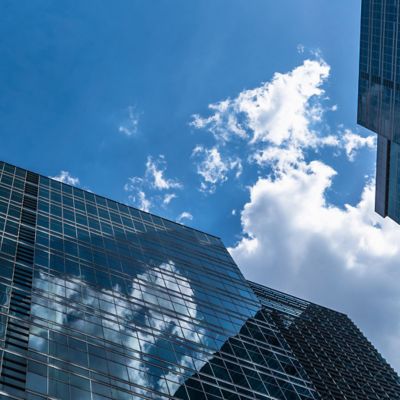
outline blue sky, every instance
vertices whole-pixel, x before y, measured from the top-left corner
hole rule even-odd
[[[7,160],[53,176],[63,169],[80,178],[81,183],[94,191],[121,200],[127,200],[122,188],[127,177],[141,174],[148,155],[165,155],[168,163],[168,175],[177,176],[190,187],[166,210],[155,210],[173,219],[185,208],[200,217],[193,219],[192,225],[219,235],[230,245],[235,239],[234,231],[240,228],[239,220],[221,212],[217,205],[229,195],[233,207],[240,207],[247,195],[244,190],[238,195],[237,188],[225,187],[213,198],[197,196],[195,167],[190,157],[194,145],[206,139],[189,127],[192,114],[205,112],[208,104],[231,96],[269,80],[276,71],[285,72],[299,64],[305,58],[295,50],[300,43],[310,50],[319,49],[332,68],[332,75],[329,81],[329,97],[341,107],[332,122],[355,126],[359,7],[357,3],[309,1],[282,1],[277,5],[272,2],[256,1],[250,6],[244,1],[228,2],[221,1],[173,2],[120,2],[111,8],[104,2],[77,2],[68,4],[36,1],[27,3],[22,7],[11,2],[3,8],[0,27],[2,40],[0,44],[1,66],[1,130],[3,134],[1,156]],[[119,133],[118,128],[128,117],[130,106],[138,119],[137,133],[130,139]],[[346,193],[353,198],[359,194],[346,186]],[[181,157],[175,157],[178,149]]]
[[[194,145],[207,140],[201,132],[195,132],[189,125],[192,114],[205,112],[209,104],[235,95],[269,80],[275,72],[286,72],[301,63],[306,56],[297,52],[296,47],[302,43],[307,50],[320,49],[324,58],[332,67],[332,74],[328,84],[332,104],[339,104],[338,114],[332,117],[333,124],[343,123],[354,128],[356,103],[359,3],[306,1],[288,1],[276,2],[254,1],[250,7],[246,1],[179,1],[139,2],[119,2],[111,7],[105,2],[86,2],[58,3],[43,1],[26,2],[23,7],[12,2],[2,6],[0,29],[2,39],[0,43],[1,71],[0,121],[2,136],[1,156],[8,161],[31,168],[47,175],[57,175],[60,170],[67,170],[74,176],[78,176],[82,185],[113,198],[126,201],[126,195],[122,189],[128,177],[142,174],[147,157],[163,154],[168,162],[167,175],[185,182],[187,188],[167,210],[152,209],[172,219],[187,209],[195,216],[192,225],[223,237],[226,244],[232,244],[240,227],[239,218],[229,218],[230,209],[223,212],[218,206],[228,195],[233,208],[239,208],[248,196],[244,189],[239,195],[236,187],[224,187],[213,197],[199,197],[196,188],[198,184],[195,167],[190,157]],[[128,118],[130,106],[139,120],[136,134],[128,138],[117,130]],[[360,194],[346,188],[353,200]],[[250,183],[243,179],[242,186]]]
[[[23,2],[3,1],[0,14],[0,159],[75,184],[111,198],[143,208],[221,237],[248,278],[346,312],[353,318],[395,367],[400,369],[400,318],[400,294],[393,282],[400,277],[394,265],[400,253],[399,227],[375,215],[372,210],[375,160],[375,143],[372,134],[356,125],[360,1],[290,0],[270,1],[213,0],[173,1],[85,1],[57,2],[36,0]]]

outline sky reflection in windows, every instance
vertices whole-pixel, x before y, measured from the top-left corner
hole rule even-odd
[[[27,398],[37,400],[46,398],[103,400],[112,399],[135,399],[143,396],[152,399],[169,398],[254,398],[254,384],[259,388],[258,398],[313,399],[305,376],[285,371],[285,365],[295,363],[292,354],[269,317],[260,313],[261,305],[220,240],[214,237],[41,176],[39,180],[30,305],[30,322],[27,354],[7,353],[16,362],[26,363],[26,380]],[[13,282],[12,273],[24,193],[24,171],[0,162],[0,203],[1,257],[0,307],[7,307]],[[259,385],[261,381],[271,381],[266,385]],[[188,385],[196,386],[192,392]]]

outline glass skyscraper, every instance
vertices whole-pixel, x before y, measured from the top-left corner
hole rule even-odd
[[[223,400],[261,399],[278,400],[355,399],[400,399],[400,383],[396,374],[346,316],[246,281],[220,240],[212,236],[91,193],[5,163],[0,164],[0,398],[36,400],[52,399],[73,400],[141,400],[146,399]]]
[[[376,196],[375,209],[383,217],[388,216],[400,224],[400,82],[400,42],[399,37],[400,15],[400,0],[362,0],[359,81],[358,110],[358,123],[378,134],[377,147]]]
[[[286,340],[298,360],[308,375],[322,400],[327,399],[400,399],[400,379],[396,373],[350,319],[345,314],[320,306],[254,283],[249,283],[259,298],[264,309],[269,310],[280,332]]]

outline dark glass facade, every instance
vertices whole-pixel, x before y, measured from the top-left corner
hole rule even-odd
[[[358,107],[358,123],[378,134],[377,149],[376,194],[376,211],[383,217],[388,216],[400,224],[400,177],[398,173],[400,166],[400,43],[399,39],[400,11],[400,0],[362,0],[360,50],[359,84]]]
[[[276,325],[314,385],[321,399],[363,399],[367,400],[400,399],[400,380],[397,374],[365,337],[357,327],[345,314],[317,305],[260,285],[255,283],[250,284],[262,304],[264,309],[270,313]]]
[[[300,355],[273,309],[266,305],[266,294],[260,295],[260,286],[247,282],[218,238],[8,164],[0,163],[0,398],[38,400],[51,399],[76,400],[203,399],[207,400],[236,399],[304,400],[334,398],[321,396],[313,371]],[[386,365],[372,346],[381,369],[386,372]],[[343,373],[345,382],[354,382]],[[336,397],[360,399],[376,397]],[[367,342],[360,333],[360,342]],[[318,370],[319,364],[311,364]],[[288,308],[283,301],[281,307]]]

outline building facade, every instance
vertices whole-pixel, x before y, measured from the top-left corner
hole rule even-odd
[[[367,400],[400,399],[400,379],[396,373],[350,319],[344,314],[294,297],[252,282],[251,286],[263,305],[264,309],[271,313],[272,317],[280,332],[309,377],[321,399],[363,399]]]
[[[388,216],[400,224],[400,176],[399,172],[400,164],[400,43],[399,36],[400,14],[400,0],[362,0],[360,49],[358,109],[358,123],[378,134],[377,147],[376,196],[375,209],[383,217]]]
[[[304,350],[299,337],[307,333],[296,323],[300,333],[290,331],[288,317],[281,309],[288,309],[287,300],[277,300],[272,308],[271,293],[279,293],[246,281],[220,240],[215,237],[5,163],[0,163],[0,399],[55,400],[77,400],[201,399],[210,400],[233,399],[305,400],[320,399],[395,399],[400,390],[397,376],[359,332],[357,337],[367,354],[361,362],[375,364],[367,371],[380,376],[382,386],[371,386],[374,391],[363,397],[355,390],[352,398],[344,389],[345,383],[351,388],[371,379],[356,356],[350,358],[360,374],[346,370],[347,360],[342,354],[336,361],[344,383],[329,379],[330,367],[323,357],[317,363],[312,357],[312,350]],[[340,341],[351,347],[355,326],[345,324],[341,329],[349,333]],[[335,313],[326,317],[334,327],[343,323]],[[309,303],[299,301],[305,310],[302,315],[308,315]],[[330,392],[323,392],[318,380],[324,381]],[[327,321],[322,319],[312,323],[326,326]],[[344,393],[348,397],[332,397]]]

